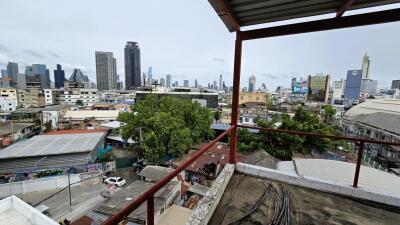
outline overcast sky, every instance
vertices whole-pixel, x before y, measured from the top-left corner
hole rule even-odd
[[[53,71],[57,63],[62,64],[66,71],[66,77],[70,76],[72,68],[80,68],[95,82],[95,50],[114,52],[117,61],[118,73],[124,79],[123,50],[126,41],[135,41],[139,43],[141,50],[142,72],[146,72],[151,65],[153,69],[154,78],[164,77],[168,73],[181,83],[183,79],[189,79],[192,85],[195,77],[204,85],[218,79],[220,72],[227,84],[231,84],[233,67],[234,33],[229,33],[207,0],[148,0],[144,1],[138,0],[38,0],[32,1],[24,0],[2,0],[0,4],[0,68],[5,69],[7,62],[12,61],[20,63],[20,70],[24,71],[27,64],[44,63]],[[367,50],[371,60],[371,77],[380,81],[378,86],[389,86],[392,79],[400,79],[400,22],[366,27],[256,40],[244,43],[241,86],[247,86],[249,76],[253,74],[257,77],[257,88],[263,81],[270,90],[279,85],[290,86],[290,76],[305,76],[309,74],[321,73],[330,74],[334,80],[344,78],[348,69],[361,69],[362,58]],[[52,71],[50,78],[54,80]]]

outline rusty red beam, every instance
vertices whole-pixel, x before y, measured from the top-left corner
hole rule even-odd
[[[242,46],[242,42],[241,33],[239,30],[237,33],[236,31],[235,52],[234,60],[233,87],[232,101],[231,116],[231,125],[235,127],[234,128],[231,133],[230,147],[229,162],[232,163],[236,163],[236,156],[237,134],[237,127],[236,127],[238,119],[239,110],[239,106],[240,80],[241,64]]]
[[[107,219],[102,225],[113,225],[117,224],[121,221],[142,204],[146,201],[153,197],[158,190],[159,190],[175,177],[182,171],[197,159],[214,145],[223,138],[229,133],[233,130],[234,126],[232,126],[225,131],[210,143],[204,147],[195,152],[188,160],[183,163],[177,168],[162,179],[157,182],[152,186],[132,201],[126,206],[118,211]]]
[[[357,159],[355,173],[354,177],[353,186],[355,188],[357,188],[358,184],[359,175],[360,171],[362,155],[363,155],[364,145],[364,141],[361,141],[359,145],[359,147],[357,155]]]
[[[349,10],[355,1],[356,0],[344,0],[341,6],[337,11],[336,17],[338,18],[342,16],[347,10]]]
[[[322,31],[346,28],[356,27],[370,25],[393,22],[396,22],[400,20],[400,9],[391,9],[382,11],[349,16],[306,22],[286,25],[250,30],[241,32],[243,40],[249,40],[281,36],[298,34],[305,33]]]
[[[253,126],[241,125],[237,125],[237,127],[243,128],[260,130],[273,132],[284,133],[303,136],[309,136],[327,138],[338,140],[345,140],[355,142],[360,142],[378,144],[385,145],[400,146],[400,143],[390,142],[386,141],[382,141],[370,139],[355,137],[340,136],[332,135],[327,135],[315,133],[307,132],[295,131],[282,129],[268,128],[264,128]]]

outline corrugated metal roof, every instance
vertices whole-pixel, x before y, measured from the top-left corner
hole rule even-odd
[[[98,133],[73,134],[51,135],[41,135],[35,136],[30,139],[23,141],[18,142],[0,151],[0,159],[15,158],[42,156],[55,155],[77,153],[88,152],[93,151],[105,135],[105,132],[96,132]]]
[[[256,25],[266,23],[286,20],[321,15],[331,13],[336,13],[342,6],[344,2],[343,0],[209,0],[210,3],[226,25],[229,31],[235,31],[237,28],[235,23],[237,23],[240,27],[252,25]],[[356,0],[351,6],[349,10],[359,9],[395,3],[399,3],[399,0]]]

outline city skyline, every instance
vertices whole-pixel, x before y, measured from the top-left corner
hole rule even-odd
[[[195,2],[173,1],[169,3],[160,3],[154,9],[151,3],[133,3],[129,1],[119,4],[96,0],[96,4],[101,12],[108,10],[117,11],[112,20],[100,18],[90,12],[85,19],[73,19],[77,15],[88,12],[93,2],[87,0],[78,10],[69,2],[62,2],[55,7],[54,13],[60,10],[73,11],[72,15],[62,16],[49,13],[37,13],[50,4],[44,0],[28,6],[23,1],[4,2],[5,13],[0,15],[0,25],[7,33],[0,31],[0,68],[4,69],[7,61],[18,62],[22,72],[21,66],[37,63],[46,64],[53,72],[57,64],[61,64],[68,75],[75,68],[79,68],[94,81],[95,77],[95,64],[92,54],[98,49],[114,52],[118,65],[118,74],[124,78],[123,44],[133,39],[138,42],[142,50],[142,68],[147,68],[152,64],[154,77],[158,79],[170,73],[179,83],[196,75],[199,83],[204,85],[218,79],[219,74],[223,74],[227,86],[231,86],[232,80],[234,35],[226,31],[223,24],[217,20],[217,15],[209,10],[208,2]],[[390,81],[396,79],[400,73],[395,56],[400,54],[400,49],[392,47],[396,45],[396,34],[400,32],[400,25],[394,23],[376,26],[308,34],[262,40],[244,44],[241,86],[245,87],[250,76],[254,74],[260,84],[265,82],[269,90],[279,85],[289,86],[291,75],[305,77],[310,74],[322,73],[331,75],[333,81],[345,77],[348,69],[361,69],[363,56],[367,50],[371,59],[370,77],[379,81],[379,86],[390,86]],[[146,13],[149,9],[162,16],[166,9],[175,12],[174,3],[188,8],[187,12],[180,16],[168,16],[162,21],[155,21]],[[132,31],[118,25],[122,21],[129,21],[136,28]],[[9,20],[12,13],[17,13],[23,16]],[[123,13],[132,9],[131,4],[136,4],[134,13]],[[104,31],[99,25],[104,22],[108,29]],[[63,38],[53,35],[56,28]],[[178,24],[166,30],[166,24]],[[181,21],[182,16],[187,16],[188,21]],[[44,24],[38,28],[32,24]],[[62,29],[57,25],[66,23]],[[76,39],[77,35],[88,37]],[[34,32],[32,26],[39,30]],[[191,32],[190,39],[186,34]]]

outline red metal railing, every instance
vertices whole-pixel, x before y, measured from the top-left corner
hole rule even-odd
[[[232,126],[224,132],[215,139],[210,143],[196,152],[195,154],[177,168],[162,179],[157,182],[150,188],[144,192],[126,206],[110,217],[102,225],[113,225],[117,224],[125,218],[147,200],[147,225],[154,225],[154,194],[175,177],[182,171],[203,154],[219,141],[224,138],[227,134],[231,132],[234,127]]]
[[[147,200],[147,225],[154,225],[154,194],[187,167],[208,150],[227,135],[238,128],[244,128],[260,130],[272,132],[285,133],[302,136],[308,136],[330,138],[330,139],[351,141],[359,144],[359,148],[357,156],[357,160],[354,179],[353,183],[353,187],[357,187],[363,151],[365,143],[369,143],[387,145],[400,146],[400,143],[394,143],[385,141],[373,140],[363,138],[355,137],[337,136],[314,133],[269,128],[262,128],[253,126],[240,125],[232,126],[207,145],[199,150],[191,157],[177,168],[162,179],[154,184],[152,187],[140,195],[125,207],[114,214],[105,221],[102,225],[113,225],[117,224],[125,218]],[[230,148],[230,158],[236,154],[231,152],[236,150],[236,145],[234,148]],[[229,162],[235,162],[235,159],[230,159]],[[237,139],[235,137],[231,134],[231,139]]]
[[[339,136],[329,135],[314,133],[295,131],[279,129],[269,128],[262,128],[253,126],[241,125],[237,125],[237,127],[267,131],[272,132],[285,133],[302,136],[307,136],[320,137],[333,139],[338,140],[344,140],[353,142],[357,144],[358,144],[359,148],[357,154],[357,158],[354,178],[353,183],[353,187],[357,188],[358,184],[358,180],[360,171],[361,164],[363,151],[364,151],[364,144],[367,143],[378,144],[385,145],[400,146],[400,143],[396,143],[384,141],[368,139],[364,138],[354,137]]]

